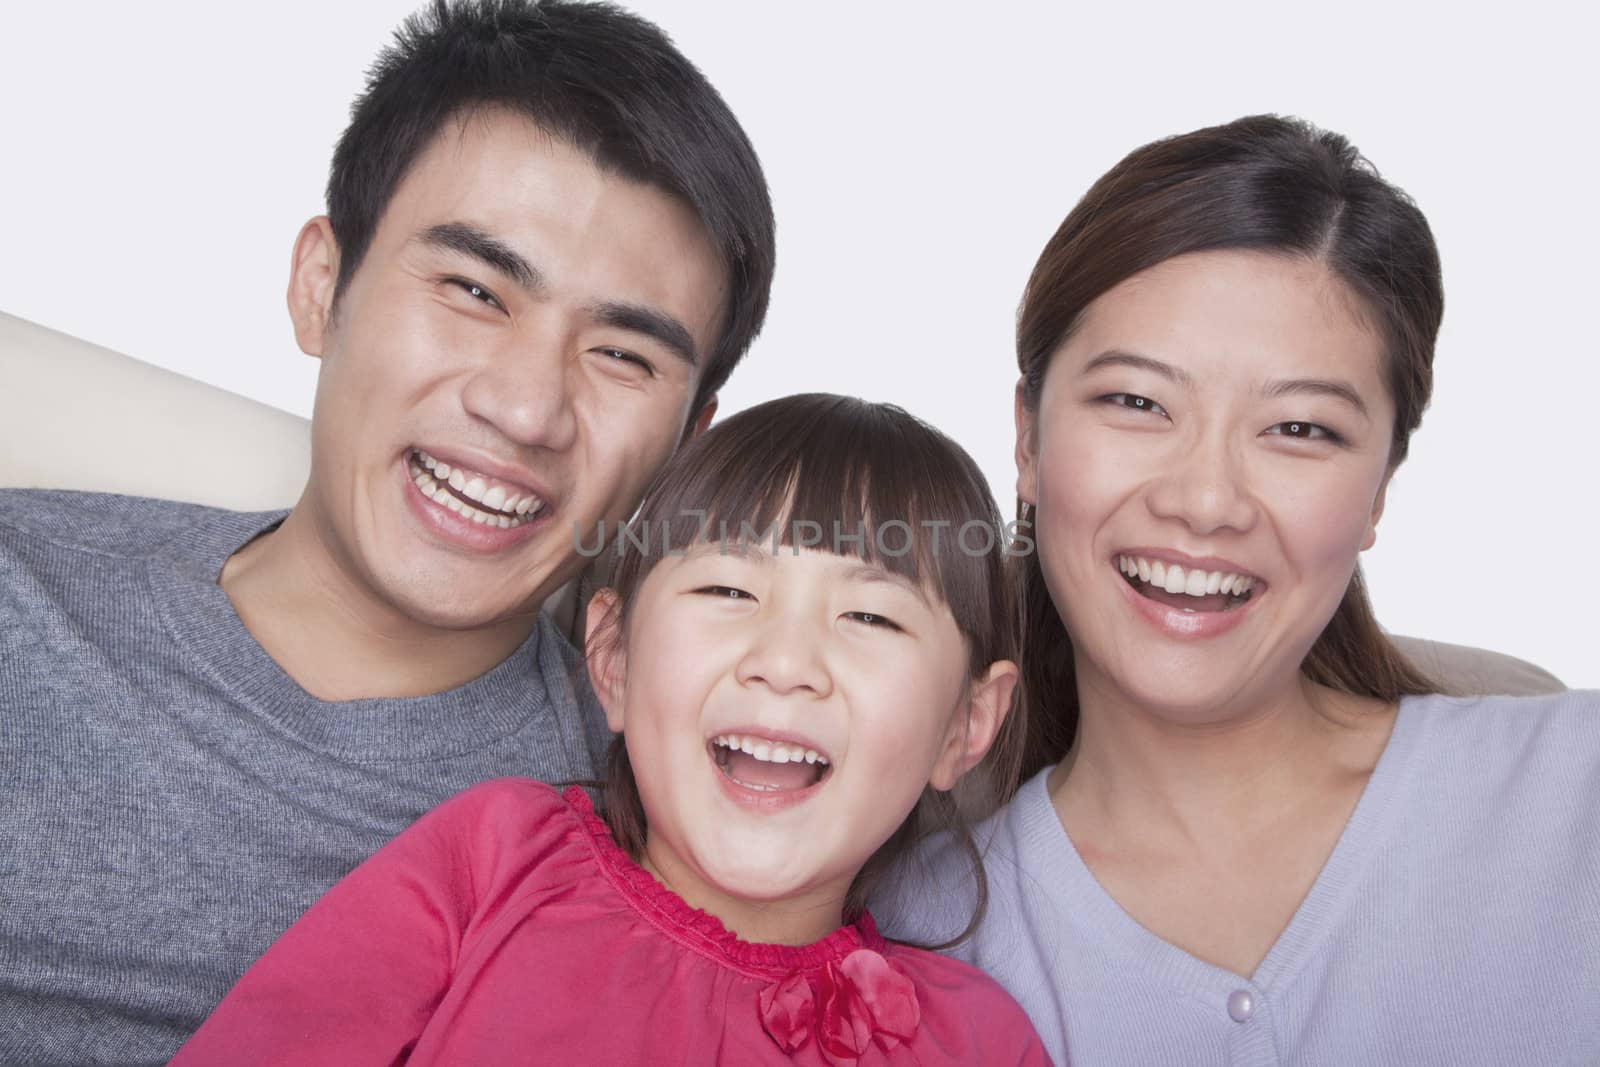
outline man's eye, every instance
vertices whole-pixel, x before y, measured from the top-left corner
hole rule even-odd
[[[474,299],[504,311],[503,305],[493,293],[479,284],[466,279],[458,278],[448,278],[447,282],[461,289]]]
[[[598,350],[603,354],[614,361],[635,365],[652,377],[655,377],[655,368],[648,360],[632,352],[617,348],[605,347]]]
[[[1264,432],[1271,435],[1279,435],[1302,440],[1324,440],[1339,444],[1343,444],[1343,438],[1335,432],[1321,425],[1302,421],[1292,421],[1275,424]]]
[[[1106,395],[1100,400],[1115,405],[1141,411],[1145,411],[1164,416],[1168,415],[1165,409],[1156,402],[1146,397],[1130,393],[1121,392]]]
[[[868,612],[846,612],[845,617],[869,626],[885,628],[896,631],[901,631],[902,627],[886,616],[878,613]]]
[[[754,600],[753,595],[741,589],[720,585],[710,585],[697,588],[694,593],[729,599],[743,599]]]

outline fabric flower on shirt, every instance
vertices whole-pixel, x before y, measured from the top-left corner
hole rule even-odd
[[[811,978],[797,971],[765,989],[759,999],[763,1023],[770,1036],[786,1052],[794,1052],[805,1045],[814,1029],[820,1049],[830,1062],[845,1067],[856,1064],[874,1041],[885,1052],[912,1038],[920,1021],[920,1010],[912,980],[878,952],[860,948],[840,961],[828,963]]]
[[[795,1052],[806,1044],[812,1032],[816,1011],[815,997],[809,983],[803,974],[796,972],[779,982],[768,986],[760,993],[759,1002],[764,1028],[786,1054]]]

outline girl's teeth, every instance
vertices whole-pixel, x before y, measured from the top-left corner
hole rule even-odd
[[[815,750],[798,745],[780,742],[768,742],[757,738],[728,734],[712,738],[713,745],[742,752],[760,761],[780,764],[789,763],[828,764],[828,760]]]
[[[1253,588],[1254,578],[1250,576],[1217,571],[1187,570],[1180,565],[1124,555],[1118,557],[1118,570],[1130,578],[1162,589],[1169,593],[1200,597],[1221,593],[1233,596],[1243,596]]]

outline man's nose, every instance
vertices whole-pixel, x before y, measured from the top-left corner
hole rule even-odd
[[[507,440],[527,448],[561,451],[572,445],[578,423],[572,400],[580,369],[574,339],[566,329],[550,326],[528,333],[520,333],[489,352],[463,387],[462,402],[468,414],[492,425]]]

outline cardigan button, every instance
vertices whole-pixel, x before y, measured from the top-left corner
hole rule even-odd
[[[1253,1014],[1256,1004],[1253,996],[1248,990],[1240,989],[1230,994],[1227,1001],[1227,1010],[1231,1019],[1238,1023],[1247,1022]]]

